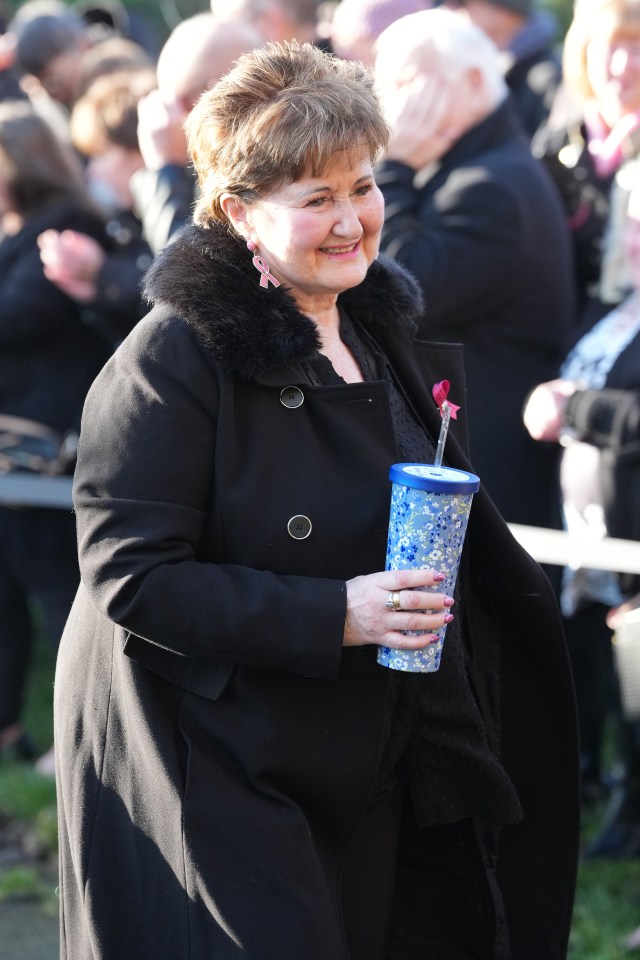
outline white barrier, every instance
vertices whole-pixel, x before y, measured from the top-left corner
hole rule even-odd
[[[582,566],[624,573],[640,574],[640,542],[609,538],[598,540],[572,536],[563,531],[513,524],[508,525],[516,540],[539,562],[555,565]],[[9,506],[35,506],[65,509],[72,509],[72,477],[47,477],[14,473],[0,476],[0,502]]]
[[[563,531],[513,524],[508,525],[514,536],[520,543],[538,562],[556,565],[580,566],[623,573],[640,574],[640,542],[609,538],[597,540],[590,538],[573,536]]]
[[[0,503],[9,506],[26,506],[47,507],[65,509],[72,509],[72,477],[50,477],[20,473],[0,474]]]

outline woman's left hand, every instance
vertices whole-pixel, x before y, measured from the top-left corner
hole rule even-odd
[[[382,572],[359,577],[347,581],[347,611],[343,642],[345,646],[373,644],[404,650],[418,650],[439,639],[433,632],[454,618],[449,611],[454,601],[443,593],[423,592],[415,588],[432,587],[443,581],[443,577],[435,571],[420,569]],[[403,631],[418,631],[418,636],[407,636]],[[389,606],[394,599],[397,606]]]

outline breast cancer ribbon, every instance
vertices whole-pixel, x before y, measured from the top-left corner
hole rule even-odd
[[[261,287],[268,288],[269,281],[277,288],[281,283],[271,274],[268,262],[258,255],[256,255],[251,259],[254,266],[262,275],[259,282]]]
[[[457,419],[457,413],[461,406],[454,404],[447,400],[450,384],[448,380],[443,380],[433,385],[432,394],[443,418],[445,411],[445,404],[448,409],[449,415],[452,419]]]

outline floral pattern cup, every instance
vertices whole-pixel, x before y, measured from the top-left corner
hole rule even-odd
[[[453,597],[473,495],[479,489],[480,479],[473,474],[445,467],[414,463],[401,463],[391,466],[392,492],[386,562],[386,570],[394,570],[414,568],[437,570],[445,574],[446,580],[433,587],[424,588],[426,592],[444,592]],[[417,651],[403,651],[382,647],[378,650],[378,663],[389,668],[409,672],[433,672],[439,669],[446,625],[434,631],[439,640]]]

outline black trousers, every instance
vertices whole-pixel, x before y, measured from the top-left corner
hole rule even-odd
[[[510,960],[511,956],[503,904],[489,856],[478,825],[470,819],[421,829],[416,825],[404,782],[400,778],[390,789],[377,797],[359,824],[343,874],[343,918],[351,960]]]
[[[79,581],[74,516],[70,511],[49,509],[17,510],[0,507],[0,731],[18,721],[20,717],[33,638],[39,630],[55,650],[61,636]]]

